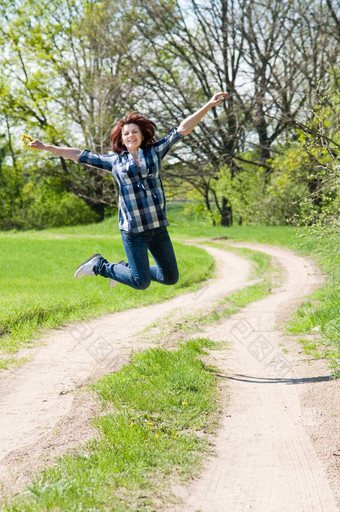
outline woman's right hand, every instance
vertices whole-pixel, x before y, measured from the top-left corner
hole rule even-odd
[[[29,147],[40,150],[46,150],[46,145],[39,140],[36,139],[34,140],[28,144]]]

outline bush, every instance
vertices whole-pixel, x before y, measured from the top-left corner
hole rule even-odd
[[[52,179],[47,179],[37,184],[32,181],[28,182],[23,188],[21,197],[11,201],[3,208],[3,212],[0,219],[0,229],[41,229],[54,227],[93,223],[99,220],[98,215],[81,199],[74,194],[61,189]]]

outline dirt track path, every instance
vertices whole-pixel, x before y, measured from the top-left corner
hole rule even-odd
[[[227,377],[230,403],[226,409],[216,443],[216,454],[200,478],[187,488],[177,488],[173,491],[184,500],[179,506],[171,506],[171,511],[232,512],[251,510],[258,512],[332,512],[337,510],[333,490],[337,480],[327,455],[339,431],[339,417],[333,419],[327,397],[339,398],[338,382],[329,380],[327,370],[313,369],[301,362],[301,357],[293,348],[287,355],[281,352],[282,337],[277,330],[277,322],[321,281],[309,262],[287,250],[271,247],[242,244],[271,254],[284,270],[284,284],[268,297],[249,306],[225,322],[207,329],[207,336],[232,342],[232,349],[221,353],[215,363]],[[10,372],[0,379],[0,478],[6,491],[19,489],[29,478],[30,474],[57,455],[94,435],[87,421],[92,418],[97,406],[87,391],[73,393],[76,389],[108,372],[118,370],[134,350],[142,350],[151,345],[134,344],[136,333],[156,320],[178,309],[184,314],[198,309],[249,284],[250,264],[234,254],[206,246],[207,251],[216,258],[220,275],[199,292],[184,295],[160,304],[104,316],[99,319],[55,331],[47,337],[43,346],[32,351],[33,360],[22,368]],[[309,410],[314,399],[324,409],[324,424]],[[328,441],[321,445],[313,437],[315,430],[323,432]],[[325,377],[315,385],[314,376]],[[311,385],[316,392],[318,399],[310,393]],[[326,430],[331,422],[336,430]]]
[[[231,318],[216,326],[209,327],[203,334],[214,340],[231,341],[231,351],[221,352],[214,362],[228,381],[228,403],[222,418],[222,427],[215,443],[216,454],[207,464],[201,476],[188,487],[173,488],[173,493],[183,499],[178,507],[171,506],[171,512],[238,512],[250,510],[260,512],[334,512],[338,510],[335,493],[339,496],[339,467],[331,467],[330,459],[340,443],[339,398],[339,382],[329,379],[330,371],[318,363],[314,369],[301,362],[301,353],[282,336],[277,325],[302,297],[310,293],[320,282],[320,277],[306,260],[287,250],[251,244],[240,244],[264,252],[274,257],[284,270],[284,284],[269,296],[248,306]],[[315,441],[321,436],[327,437],[327,443],[313,445],[311,438],[314,434]],[[311,402],[310,387],[314,388],[312,393],[319,392],[317,403]],[[283,352],[281,345],[289,348],[288,353]]]

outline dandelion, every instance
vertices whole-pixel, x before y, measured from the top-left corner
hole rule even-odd
[[[28,144],[34,140],[31,136],[24,134],[20,136],[21,140],[25,146],[29,147]]]
[[[160,434],[156,433],[155,436],[157,438],[161,437],[160,436]]]
[[[133,427],[134,425],[134,423],[132,421],[130,424],[130,427]]]
[[[153,425],[153,422],[148,422],[148,425],[151,426]]]
[[[184,401],[182,401],[182,405],[188,405],[188,402]]]

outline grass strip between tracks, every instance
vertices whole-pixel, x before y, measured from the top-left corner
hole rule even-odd
[[[197,471],[201,455],[208,450],[208,441],[199,433],[211,431],[216,424],[219,399],[216,372],[198,357],[206,353],[206,349],[213,349],[216,344],[206,339],[195,339],[180,345],[177,350],[170,351],[158,348],[150,349],[133,357],[129,365],[99,381],[95,387],[100,397],[112,411],[97,418],[95,423],[100,435],[75,454],[62,457],[53,467],[42,472],[26,492],[12,502],[4,505],[4,511],[109,511],[125,512],[154,510],[154,497],[176,468],[177,474],[184,475]]]
[[[218,300],[210,305],[206,305],[203,309],[193,314],[180,315],[180,318],[176,318],[176,311],[172,313],[168,316],[153,323],[140,333],[143,338],[147,338],[152,331],[152,338],[163,345],[170,346],[179,341],[182,341],[187,338],[189,333],[199,332],[203,330],[205,326],[217,322],[234,314],[249,303],[254,302],[263,298],[271,292],[272,288],[278,286],[280,279],[279,269],[275,268],[272,264],[272,258],[268,255],[259,251],[243,248],[230,247],[219,243],[205,243],[208,245],[228,251],[234,252],[250,260],[252,264],[251,278],[258,281],[241,289],[222,299]],[[204,288],[198,292],[198,295],[204,292]]]

